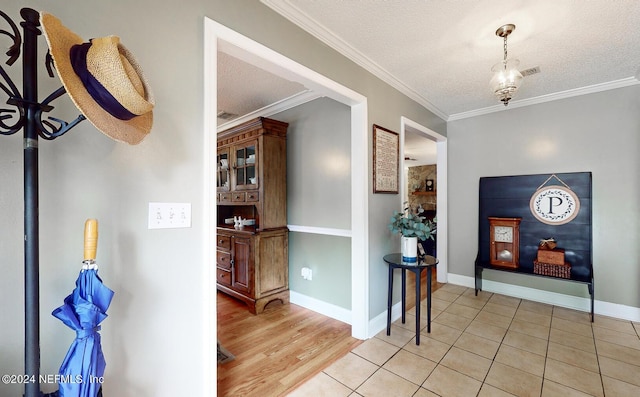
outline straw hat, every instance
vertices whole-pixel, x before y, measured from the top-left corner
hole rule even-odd
[[[154,97],[139,65],[133,56],[121,43],[117,36],[110,36],[92,39],[87,43],[68,29],[56,17],[42,12],[40,20],[58,74],[70,98],[87,119],[99,130],[113,139],[131,144],[138,144],[150,131],[152,126]]]

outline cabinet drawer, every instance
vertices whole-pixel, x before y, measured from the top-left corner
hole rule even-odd
[[[221,249],[230,250],[231,246],[231,237],[226,235],[218,235],[217,237],[216,246]]]
[[[216,256],[216,262],[218,267],[226,269],[231,269],[231,254],[227,252],[219,251],[217,251]]]
[[[249,202],[255,202],[259,201],[259,192],[255,191],[257,192],[247,192],[246,195],[246,201]]]
[[[223,284],[229,286],[231,286],[231,272],[223,269],[217,268],[216,271],[216,279],[219,284]]]
[[[232,194],[232,201],[235,202],[244,202],[245,200],[245,192],[235,192],[233,193]]]
[[[219,202],[230,202],[231,200],[231,193],[220,193],[219,198]]]

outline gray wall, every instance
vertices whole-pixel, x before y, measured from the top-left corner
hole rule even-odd
[[[315,299],[349,310],[351,309],[351,239],[347,237],[334,236],[295,232],[291,232],[289,236],[289,262],[290,290]],[[312,280],[304,280],[301,276],[302,267],[309,267],[313,272]]]
[[[208,281],[203,279],[203,253],[211,242],[202,240],[203,215],[205,191],[203,185],[203,22],[205,15],[368,97],[369,128],[373,122],[399,132],[402,114],[439,133],[446,134],[446,123],[255,0],[189,0],[178,3],[168,0],[116,0],[101,2],[31,0],[30,7],[51,12],[84,39],[115,34],[135,54],[155,92],[156,102],[153,133],[139,146],[120,145],[100,134],[86,121],[61,139],[40,143],[40,179],[41,263],[40,278],[42,374],[55,374],[74,334],[49,314],[71,290],[82,259],[82,231],[85,218],[94,217],[100,220],[99,262],[103,279],[116,293],[101,334],[107,362],[106,385],[109,394],[120,396],[200,396],[210,378],[201,372],[206,353],[203,331],[207,315],[211,316],[211,303],[202,300]],[[0,373],[17,374],[23,373],[23,273],[21,217],[22,211],[21,136],[0,137],[0,189],[0,235],[1,261],[0,317],[6,321],[0,329]],[[384,286],[387,279],[379,258],[395,244],[386,231],[386,218],[400,203],[396,195],[369,195],[371,317],[385,311]],[[192,229],[147,230],[147,206],[151,201],[192,202]],[[52,115],[70,120],[78,113],[67,98],[60,98]],[[4,0],[1,7],[18,23],[23,0]],[[58,80],[41,78],[41,98],[59,86]],[[0,396],[19,395],[21,386],[0,384]],[[41,38],[39,56],[43,60],[46,45]],[[44,392],[54,390],[56,385],[43,385]]]
[[[449,170],[449,273],[473,277],[473,265],[477,250],[478,185],[480,176],[492,176],[587,171],[593,172],[593,254],[596,296],[597,300],[640,308],[640,265],[638,267],[640,230],[640,155],[640,86],[636,86],[608,91],[521,108],[508,109],[502,112],[452,122],[448,123]],[[563,282],[544,282],[537,278],[510,275],[496,272],[484,272],[488,279],[587,297],[586,287]]]
[[[343,229],[351,229],[351,143],[350,108],[329,98],[321,98],[278,114],[271,117],[289,123],[287,138],[287,199],[288,223],[294,225]]]
[[[50,314],[72,290],[81,265],[83,224],[87,218],[96,218],[100,221],[97,258],[102,278],[116,293],[101,332],[107,364],[105,387],[109,394],[124,396],[200,395],[203,381],[179,381],[199,376],[203,361],[202,246],[202,132],[202,5],[196,10],[193,3],[177,7],[150,1],[66,2],[29,1],[31,7],[53,13],[75,32],[86,38],[117,34],[140,61],[154,89],[157,104],[152,135],[138,147],[116,143],[100,133],[87,121],[55,141],[40,141],[40,242],[41,374],[55,375],[75,334]],[[0,330],[0,373],[23,374],[23,266],[21,133],[10,137],[0,136],[0,158],[11,163],[0,168],[1,193],[0,228],[2,237],[1,258],[0,316],[4,323]],[[193,228],[178,230],[147,230],[147,206],[150,201],[192,202],[193,206]],[[51,116],[71,120],[78,112],[67,97],[54,102],[56,109]],[[41,67],[40,99],[60,86],[59,78],[49,79]],[[25,1],[5,0],[1,8],[19,23],[19,12]],[[0,396],[21,396],[22,386],[0,384]],[[40,35],[39,61],[44,59],[46,43]],[[47,392],[57,389],[56,384],[43,384],[42,389]],[[0,42],[5,49],[8,41],[4,36]],[[9,28],[1,21],[2,29]]]
[[[351,224],[351,146],[350,109],[346,106],[328,98],[321,98],[278,114],[272,117],[289,123],[287,139],[287,191],[288,225],[351,230]],[[291,231],[289,243],[290,290],[347,309],[351,309],[351,241],[350,237],[330,236]],[[309,267],[313,272],[313,278],[310,282],[301,277],[301,267]]]

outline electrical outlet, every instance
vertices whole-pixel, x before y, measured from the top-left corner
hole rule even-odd
[[[148,229],[181,228],[191,228],[191,203],[155,203],[149,202],[148,225]]]
[[[306,280],[312,280],[312,269],[305,267],[301,269],[301,276]]]

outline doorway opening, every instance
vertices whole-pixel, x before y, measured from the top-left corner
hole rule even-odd
[[[447,138],[442,135],[423,126],[405,117],[401,117],[401,134],[400,139],[402,143],[400,157],[402,175],[400,188],[403,193],[401,197],[402,202],[411,202],[410,195],[417,190],[421,192],[412,196],[420,199],[415,201],[428,204],[428,209],[433,211],[432,215],[437,219],[437,231],[435,249],[439,263],[437,267],[437,282],[446,284],[448,271],[447,254],[448,241],[447,236]],[[427,181],[420,181],[408,182],[408,173],[403,170],[419,163],[422,165],[435,164],[435,172],[433,178],[433,193],[427,193]],[[416,144],[405,148],[406,142],[416,142]]]
[[[208,347],[208,355],[204,360],[203,369],[205,376],[209,376],[215,369],[213,362],[213,340],[216,330],[216,316],[215,297],[216,285],[215,272],[210,270],[215,268],[215,245],[205,243],[213,240],[217,223],[215,207],[216,203],[216,187],[215,174],[212,170],[212,160],[216,156],[217,110],[217,55],[219,48],[241,60],[293,81],[298,81],[320,96],[326,96],[350,107],[351,115],[351,237],[352,278],[351,293],[351,320],[352,336],[359,339],[368,339],[369,307],[369,270],[368,237],[367,154],[368,140],[367,101],[365,97],[210,19],[205,17],[204,90],[204,139],[203,184],[204,188],[203,225],[203,298],[208,304],[204,305],[203,314],[204,324],[203,331],[204,345]]]

